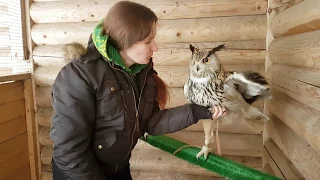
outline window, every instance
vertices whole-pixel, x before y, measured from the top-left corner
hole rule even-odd
[[[23,41],[22,30],[22,26],[21,5],[20,0],[0,0],[0,76],[8,76],[13,75],[31,73],[31,68],[30,63],[24,55]]]

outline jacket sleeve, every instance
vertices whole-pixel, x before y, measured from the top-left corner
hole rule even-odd
[[[169,109],[159,110],[159,106],[157,102],[155,104],[155,109],[152,111],[154,112],[152,117],[148,120],[147,127],[147,133],[151,134],[152,135],[158,135],[170,133],[178,131],[188,127],[189,126],[198,122],[199,119],[212,119],[212,113],[208,111],[208,108],[204,107],[194,104],[188,104]]]
[[[58,75],[53,86],[52,93],[52,103],[54,110],[50,135],[54,143],[53,154],[53,159],[57,165],[64,173],[68,180],[105,180],[105,178],[99,167],[97,162],[89,146],[95,118],[95,92],[91,87],[88,77],[84,71],[79,68],[76,64],[72,62],[62,69]]]

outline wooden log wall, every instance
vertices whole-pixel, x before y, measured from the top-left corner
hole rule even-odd
[[[320,117],[320,85],[319,81],[320,75],[320,39],[320,1],[306,0],[274,0],[269,2],[268,13],[268,29],[267,33],[271,36],[267,45],[268,52],[267,59],[266,75],[273,88],[273,99],[267,102],[265,107],[266,111],[271,115],[271,120],[265,124],[264,141],[264,157],[266,168],[270,165],[271,169],[280,177],[284,179],[304,179],[311,180],[320,179]]]
[[[171,97],[168,107],[172,107],[188,103],[183,94],[183,85],[188,77],[188,63],[191,53],[189,49],[189,43],[202,48],[211,48],[221,44],[226,44],[226,49],[218,53],[223,63],[228,70],[253,70],[264,74],[266,50],[265,41],[267,25],[267,20],[266,16],[267,4],[266,0],[222,0],[218,1],[206,0],[186,0],[182,1],[162,0],[151,1],[143,0],[134,0],[151,8],[159,18],[156,40],[160,49],[154,56],[155,69],[170,87]],[[55,78],[62,67],[67,63],[63,57],[64,52],[62,48],[64,44],[76,41],[86,46],[89,36],[97,22],[106,15],[109,9],[117,0],[100,1],[86,0],[35,0],[30,9],[30,15],[35,24],[31,31],[33,41],[36,45],[32,55],[35,64],[36,96],[37,110],[36,119],[41,127],[39,134],[39,142],[42,148],[41,156],[42,166],[42,179],[51,180],[52,176],[50,164],[52,155],[52,142],[49,135],[53,110],[51,106],[51,89]],[[217,175],[183,161],[140,141],[133,152],[131,163],[133,179],[221,179]],[[221,134],[223,156],[251,167],[262,170],[262,163],[261,159],[263,150],[262,137],[263,123],[260,130],[253,131],[244,123],[243,118],[233,124],[227,124],[221,123],[219,127]],[[201,122],[182,131],[170,135],[170,136],[194,145],[202,146],[204,142],[204,135]],[[263,110],[263,102],[255,105]]]

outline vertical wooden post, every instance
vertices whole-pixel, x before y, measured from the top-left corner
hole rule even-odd
[[[27,132],[28,138],[29,158],[30,162],[31,180],[40,180],[39,164],[40,160],[39,155],[39,144],[38,135],[39,130],[38,125],[35,121],[35,113],[33,100],[34,100],[33,96],[32,83],[31,79],[26,79],[28,80],[24,80],[24,86],[25,104],[26,116]]]

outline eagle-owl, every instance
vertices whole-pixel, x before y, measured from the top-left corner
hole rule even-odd
[[[221,45],[210,50],[200,49],[196,48],[190,44],[190,49],[192,53],[189,69],[189,78],[184,86],[184,96],[192,103],[207,107],[208,107],[211,112],[213,106],[218,105],[226,108],[228,111],[227,115],[220,118],[222,121],[226,118],[231,117],[231,115],[242,115],[251,129],[255,130],[256,120],[268,120],[268,117],[255,107],[250,105],[250,104],[259,99],[264,99],[269,98],[271,94],[271,90],[267,82],[263,76],[256,72],[249,71],[243,72],[234,72],[226,71],[222,65],[221,62],[215,53],[225,47]],[[209,152],[213,152],[210,147],[210,142],[213,142],[213,127],[214,121],[207,120],[203,122],[205,134],[205,144],[202,149],[197,155],[197,158],[203,154],[206,158]],[[236,118],[231,121],[237,120]]]

